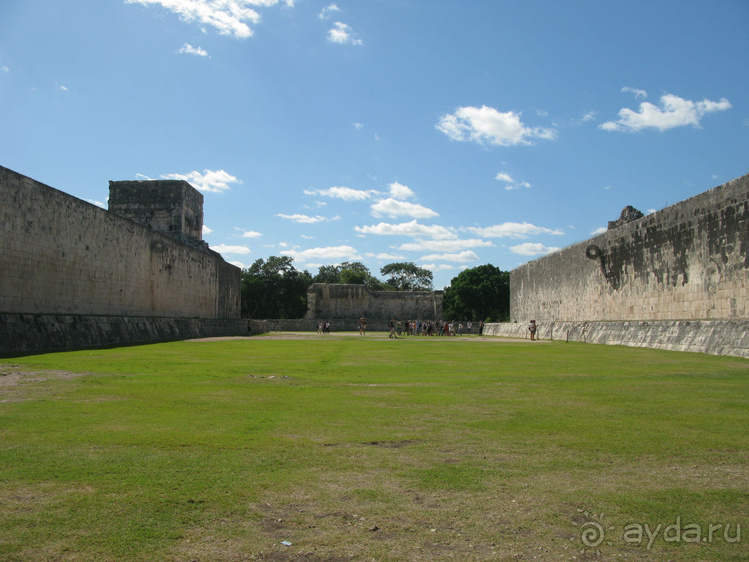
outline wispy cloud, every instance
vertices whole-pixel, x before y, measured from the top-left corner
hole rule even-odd
[[[291,214],[293,215],[281,214],[280,213],[275,215],[275,216],[283,219],[290,220],[293,222],[304,224],[312,224],[324,222],[328,222],[341,219],[337,216],[332,218],[328,218],[320,215],[314,216],[315,217],[302,214]]]
[[[470,232],[476,235],[486,238],[501,238],[505,237],[514,238],[527,238],[527,236],[544,234],[551,235],[562,235],[565,233],[558,229],[551,229],[534,225],[526,222],[521,223],[511,222],[506,222],[501,224],[485,227],[465,227],[460,230]]]
[[[359,46],[363,44],[362,40],[356,38],[352,29],[349,25],[341,22],[335,22],[332,27],[328,32],[328,41],[338,44],[348,44],[356,46]]]
[[[479,257],[475,252],[468,250],[457,253],[433,254],[422,256],[419,260],[428,261],[444,261],[464,263],[477,261]]]
[[[200,191],[219,193],[230,189],[230,184],[241,184],[242,181],[223,170],[218,170],[214,171],[205,169],[203,173],[193,171],[187,174],[168,174],[160,176],[164,179],[184,180]]]
[[[243,39],[253,36],[253,31],[250,26],[258,23],[261,17],[254,7],[269,7],[278,4],[280,0],[125,0],[125,4],[139,4],[147,6],[156,5],[177,14],[182,20],[189,23],[196,22],[203,26],[216,28],[221,35],[229,35],[239,39]],[[293,0],[285,0],[284,4],[289,7],[294,5]]]
[[[525,256],[545,255],[560,250],[560,248],[546,246],[540,243],[523,243],[509,248],[512,253]]]
[[[184,43],[182,47],[178,51],[179,54],[187,54],[207,58],[211,58],[206,51],[200,47],[194,47],[188,43]]]
[[[246,231],[242,233],[242,238],[255,238],[260,237],[263,235],[259,232],[253,231]]]
[[[457,238],[457,235],[451,230],[439,225],[424,225],[417,222],[417,220],[398,224],[384,223],[382,222],[376,225],[358,227],[357,225],[354,230],[362,234],[367,234],[393,236],[405,236],[417,238],[448,239]]]
[[[381,200],[371,206],[372,211],[372,215],[376,217],[387,216],[391,218],[396,218],[400,216],[408,216],[417,219],[431,218],[439,216],[437,212],[421,205],[398,200],[391,197],[386,199]]]
[[[491,241],[478,239],[448,239],[434,240],[421,239],[399,245],[395,249],[403,251],[421,251],[444,252],[458,252],[469,248],[490,247],[495,246]]]
[[[498,181],[505,183],[505,190],[515,190],[521,188],[531,188],[531,184],[528,182],[517,182],[508,174],[504,172],[496,174],[495,179]]]
[[[348,261],[362,259],[356,249],[347,245],[333,246],[312,248],[304,250],[293,249],[280,252],[283,255],[291,256],[296,260],[303,262],[320,261]]]
[[[358,190],[342,186],[335,186],[322,190],[306,190],[303,192],[307,195],[315,195],[348,201],[357,201],[366,200],[372,198],[378,192],[370,190]]]
[[[228,245],[224,244],[220,244],[215,246],[211,246],[211,249],[221,254],[242,255],[247,255],[251,253],[251,251],[248,247],[244,246]]]
[[[666,94],[660,97],[660,108],[648,102],[641,103],[637,112],[626,107],[618,111],[619,119],[615,121],[608,121],[598,126],[603,130],[619,132],[638,132],[644,129],[653,128],[662,131],[678,127],[690,125],[699,128],[701,120],[707,114],[732,108],[729,101],[724,98],[717,102],[706,99],[698,102],[687,100],[672,94]]]
[[[335,4],[330,4],[322,9],[318,16],[321,19],[327,19],[334,13],[341,11],[339,7]]]
[[[633,93],[636,99],[646,99],[648,96],[646,91],[639,89],[626,86],[620,90],[624,93],[629,92]]]
[[[460,141],[472,141],[481,144],[486,143],[499,146],[530,145],[536,139],[552,140],[556,138],[556,130],[547,128],[531,128],[526,126],[521,122],[519,113],[511,112],[500,112],[495,108],[484,106],[480,107],[459,107],[454,113],[441,116],[436,128],[453,140]]]
[[[389,188],[391,197],[398,200],[401,200],[413,198],[416,194],[410,188],[397,182],[392,182],[394,183],[389,184]]]

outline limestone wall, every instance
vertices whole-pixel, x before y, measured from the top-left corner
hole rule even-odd
[[[224,261],[217,253],[188,246],[162,234],[0,166],[0,313],[21,314],[56,314],[159,317],[240,318],[240,270]]]
[[[443,291],[419,292],[371,291],[362,285],[330,284],[314,284],[309,287],[307,294],[308,308],[305,319],[335,320],[340,319],[356,319],[363,316],[370,320],[395,318],[400,320],[413,319],[435,320],[443,318]]]
[[[749,320],[699,320],[697,321],[649,321],[589,322],[555,322],[539,323],[536,336],[541,342],[550,341],[579,342],[652,348],[676,351],[683,351],[742,357],[749,359]],[[485,326],[483,335],[519,338],[528,338],[527,323],[493,323]]]
[[[511,272],[511,320],[525,324],[532,318],[540,322],[563,321],[654,321],[744,319],[749,318],[749,174],[657,212],[519,267]]]

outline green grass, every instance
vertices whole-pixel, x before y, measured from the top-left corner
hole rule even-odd
[[[0,370],[0,560],[103,560],[333,560],[342,559],[405,560],[534,558],[552,560],[586,557],[691,560],[749,559],[749,361],[733,358],[574,343],[483,340],[476,338],[404,338],[394,341],[375,333],[364,338],[350,335],[293,339],[262,337],[228,341],[188,342],[31,356],[6,360]],[[679,517],[680,525],[698,524],[706,539],[710,524],[724,525],[708,542],[665,541],[661,533]],[[626,525],[659,526],[663,529],[651,544],[624,539]],[[593,547],[583,544],[582,534],[594,524],[605,530],[605,540]],[[731,541],[741,524],[741,542]]]

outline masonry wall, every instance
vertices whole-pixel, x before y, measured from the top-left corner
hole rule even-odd
[[[737,320],[749,318],[749,174],[657,212],[519,267],[511,272],[511,321],[523,323],[535,318],[538,322],[564,321],[662,321],[685,320]]]
[[[419,292],[371,291],[362,285],[331,284],[312,284],[307,293],[308,309],[305,319],[333,320],[340,319],[357,319],[362,316],[368,319],[388,319],[392,317],[400,320],[413,319],[435,320],[442,319],[443,307],[443,291]]]
[[[59,314],[149,317],[240,318],[240,269],[225,262],[216,252],[193,248],[148,228],[4,168],[0,169],[0,314]]]

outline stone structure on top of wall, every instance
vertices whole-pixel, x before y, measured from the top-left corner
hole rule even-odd
[[[200,332],[199,322],[123,322],[123,318],[187,318],[207,321],[212,336],[227,330],[236,331],[240,316],[240,270],[209,249],[201,239],[203,196],[186,182],[111,182],[112,211],[105,210],[0,166],[0,316],[0,353],[68,348],[65,341],[88,342],[82,346],[111,345],[173,338],[178,332],[193,335]],[[60,318],[60,325],[90,332],[77,338],[63,337],[65,329],[48,325]],[[105,323],[83,321],[83,317],[110,318]]]
[[[700,330],[699,339],[719,325],[721,333],[730,333],[730,323],[741,329],[749,318],[749,174],[657,212],[629,222],[624,221],[604,233],[523,265],[511,272],[511,321],[523,326],[532,318],[540,324],[567,323],[617,322],[627,328],[618,331],[627,342],[653,343],[680,321],[678,334]],[[612,335],[611,343],[624,343],[608,328],[596,327],[596,333]],[[725,349],[725,344],[714,345],[703,342],[694,350]],[[637,331],[647,325],[648,338],[638,340]],[[714,321],[725,321],[721,324],[710,324]]]
[[[304,319],[331,320],[357,319],[363,316],[370,320],[386,320],[390,318],[401,320],[412,319],[435,320],[442,319],[444,291],[403,292],[389,291],[370,291],[364,285],[348,284],[324,284],[316,283],[308,287],[307,300],[308,309]]]

